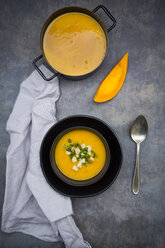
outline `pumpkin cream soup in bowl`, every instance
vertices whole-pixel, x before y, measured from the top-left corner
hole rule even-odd
[[[86,74],[92,71],[98,67],[101,63],[104,58],[106,50],[106,37],[104,31],[100,25],[96,20],[89,16],[85,14],[78,12],[72,12],[61,15],[50,23],[45,32],[43,40],[43,48],[44,54],[49,64],[59,72],[66,75],[74,76],[78,76]]]
[[[107,8],[103,5],[99,5],[92,11],[84,8],[78,7],[67,7],[60,9],[55,12],[47,19],[42,28],[40,36],[40,46],[43,53],[33,61],[33,66],[43,78],[44,80],[49,81],[55,77],[61,75],[68,78],[77,80],[88,76],[96,70],[102,63],[106,55],[107,50],[108,46],[108,33],[116,26],[116,21]],[[98,16],[95,13],[100,9],[102,9],[112,22],[111,23],[112,25],[107,29]],[[43,58],[44,63],[51,71],[53,73],[49,79],[37,65],[40,59],[42,61]]]
[[[53,143],[50,154],[50,159],[52,167],[57,176],[65,182],[72,185],[85,186],[94,183],[100,179],[105,173],[109,165],[110,159],[110,151],[107,143],[103,136],[99,133],[93,129],[85,127],[77,127],[68,129],[63,132],[57,137]]]

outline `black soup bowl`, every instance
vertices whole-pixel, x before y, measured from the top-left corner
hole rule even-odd
[[[62,180],[66,183],[67,183],[74,186],[86,186],[94,183],[101,179],[101,177],[103,177],[107,170],[110,164],[110,150],[108,144],[103,136],[97,131],[91,128],[83,126],[79,126],[77,127],[73,127],[66,130],[59,134],[60,135],[56,137],[51,148],[50,155],[50,162],[53,169],[56,175]],[[96,135],[97,135],[104,145],[105,150],[106,154],[105,162],[101,170],[94,176],[88,179],[84,180],[75,180],[65,175],[59,168],[57,162],[56,164],[55,156],[55,152],[56,146],[58,143],[58,142],[62,137],[64,135],[70,131],[74,131],[72,130],[86,130],[92,132]]]
[[[118,138],[114,131],[103,121],[95,117],[83,115],[73,115],[75,116],[70,116],[61,120],[52,126],[48,131],[43,139],[40,150],[40,156],[41,168],[46,179],[48,183],[53,189],[62,194],[67,196],[74,197],[87,197],[96,195],[104,191],[111,186],[117,177],[119,173],[122,163],[122,158],[123,158],[121,146]],[[62,135],[69,130],[77,128],[81,128],[86,128],[84,129],[94,130],[95,133],[100,136],[103,142],[105,141],[104,145],[107,146],[107,158],[108,163],[104,165],[104,169],[101,174],[92,181],[89,182],[84,185],[78,185],[73,183],[73,181],[68,181],[68,178],[62,178],[55,168],[53,163],[52,154],[53,148],[56,143],[61,136]]]

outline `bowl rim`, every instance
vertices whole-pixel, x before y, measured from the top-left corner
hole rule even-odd
[[[114,130],[104,121],[97,117],[89,115],[83,114],[76,114],[78,115],[73,115],[67,116],[58,121],[48,129],[43,138],[41,143],[40,150],[40,165],[44,176],[48,184],[57,192],[65,196],[73,198],[86,198],[96,196],[102,193],[112,186],[120,172],[123,160],[123,151],[121,143],[118,136]],[[56,125],[68,119],[72,119],[70,118],[87,118],[95,120],[100,122],[108,128],[114,135],[120,148],[120,163],[119,163],[117,172],[114,177],[113,179],[108,185],[96,192],[91,193],[87,193],[83,195],[82,195],[75,193],[70,193],[64,192],[60,190],[54,185],[50,182],[45,171],[44,164],[42,158],[42,148],[47,137],[47,135],[54,127]],[[75,186],[74,186],[72,187],[77,187]],[[63,184],[63,181],[62,182]]]
[[[71,127],[64,130],[60,133],[58,135],[54,140],[51,146],[50,152],[49,155],[50,163],[53,170],[56,175],[57,176],[64,182],[72,186],[82,187],[90,185],[95,183],[101,179],[105,174],[107,172],[109,165],[110,167],[111,154],[109,146],[106,140],[101,133],[94,129],[87,126],[74,126],[76,127]],[[105,161],[103,166],[97,174],[92,177],[87,179],[81,180],[72,179],[72,178],[66,175],[61,171],[56,162],[56,159],[55,162],[57,167],[61,174],[62,172],[63,176],[69,179],[75,183],[69,182],[64,179],[58,174],[53,165],[52,158],[52,151],[57,140],[68,132],[73,130],[75,129],[85,129],[95,133],[101,140],[102,138],[102,143],[104,144],[106,152],[107,150],[108,152],[108,157],[106,153],[106,156]],[[105,168],[105,169],[103,173],[99,176],[100,172],[101,173],[104,168]],[[91,180],[93,179],[93,180],[95,181],[89,182],[87,181]],[[83,184],[76,184],[77,181],[77,183],[79,182]],[[105,167],[106,163],[107,164],[106,168]],[[99,177],[97,178],[96,178],[97,176]],[[94,180],[95,178],[97,180]],[[84,185],[83,183],[84,181]],[[86,182],[88,183],[85,183]]]

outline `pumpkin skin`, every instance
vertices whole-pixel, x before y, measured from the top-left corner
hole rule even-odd
[[[105,78],[100,85],[95,94],[94,99],[95,102],[105,102],[110,100],[116,96],[122,87],[127,73],[128,59],[128,53],[125,54],[125,55],[118,63],[110,72]]]

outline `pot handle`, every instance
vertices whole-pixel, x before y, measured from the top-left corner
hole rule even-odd
[[[37,65],[37,62],[44,57],[43,56],[42,53],[40,56],[35,59],[34,60],[32,64],[33,66],[41,76],[44,80],[49,81],[56,77],[57,75],[58,74],[54,72],[54,75],[49,78],[47,78]]]
[[[101,8],[107,15],[112,21],[113,23],[107,30],[107,32],[109,32],[115,27],[117,22],[116,21],[116,20],[109,11],[104,5],[99,5],[91,12],[95,12],[94,13],[99,9]]]

